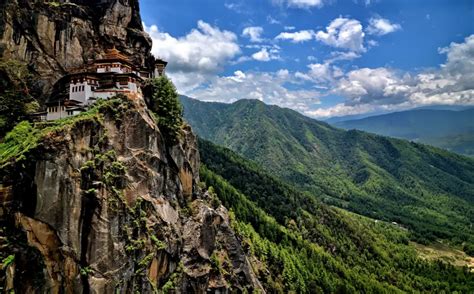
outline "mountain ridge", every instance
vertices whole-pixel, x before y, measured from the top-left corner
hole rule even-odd
[[[304,116],[292,110],[267,105],[253,101],[247,101],[224,105],[212,103],[201,104],[182,97],[185,118],[200,137],[229,148],[245,158],[255,161],[279,178],[295,185],[300,189],[312,193],[327,203],[351,210],[376,219],[383,219],[403,224],[413,230],[420,240],[450,239],[460,243],[464,240],[472,240],[474,236],[464,229],[474,220],[469,212],[474,213],[474,160],[426,145],[371,134],[359,131],[346,131]],[[220,110],[215,111],[214,106]]]
[[[458,287],[469,289],[473,287],[471,280],[474,276],[460,274],[460,278],[456,280],[450,277],[453,273],[446,264],[427,262],[419,258],[420,254],[409,240],[409,232],[396,224],[371,219],[337,208],[325,205],[307,193],[303,193],[294,187],[280,181],[265,171],[257,164],[241,157],[229,149],[199,138],[199,147],[203,164],[201,168],[202,180],[215,191],[223,204],[231,210],[234,227],[239,233],[243,242],[247,243],[260,261],[256,274],[267,288],[287,291],[305,292],[317,289],[317,292],[332,293],[339,291],[354,292],[414,292],[418,291],[437,292]],[[283,282],[276,278],[283,271]],[[474,264],[468,261],[464,264],[471,268]],[[334,274],[334,268],[338,268],[338,274]],[[385,279],[389,271],[391,279]],[[411,279],[421,282],[415,284]],[[284,254],[289,249],[291,254]]]
[[[356,129],[382,135],[400,138],[420,142],[447,149],[458,153],[472,156],[474,153],[474,119],[474,108],[467,108],[469,109],[457,110],[418,109],[373,116],[360,119],[343,121],[333,123],[334,126],[346,129]]]

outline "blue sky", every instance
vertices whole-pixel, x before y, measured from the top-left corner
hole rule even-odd
[[[196,0],[140,0],[143,23],[154,41],[153,53],[169,61],[168,73],[181,93],[206,101],[232,102],[239,99],[256,99],[294,109],[306,115],[318,118],[355,114],[391,111],[433,104],[474,104],[474,1],[468,0],[410,0]]]

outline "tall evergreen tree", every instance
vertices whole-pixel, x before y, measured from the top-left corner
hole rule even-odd
[[[23,64],[13,60],[0,60],[0,137],[2,137],[9,131],[19,122],[28,118],[28,114],[37,110],[39,106],[35,99],[29,94],[29,85],[31,82],[31,76],[25,64]]]
[[[176,89],[170,79],[165,76],[162,76],[157,78],[151,79],[147,82],[144,88],[144,94],[147,105],[157,116],[158,121],[158,125],[160,128],[169,139],[176,140],[178,137],[183,121],[182,114],[183,116],[183,109],[179,101]]]

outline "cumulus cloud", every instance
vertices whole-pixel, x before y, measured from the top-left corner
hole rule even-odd
[[[242,36],[249,38],[251,42],[261,42],[264,40],[261,38],[262,32],[263,34],[263,28],[261,27],[256,26],[252,27],[248,27],[244,28],[242,32]]]
[[[380,36],[395,32],[401,29],[401,25],[395,23],[391,23],[390,20],[378,17],[376,18],[371,18],[369,21],[369,25],[366,30],[369,34],[374,35]]]
[[[267,16],[267,21],[271,24],[280,24],[282,23],[278,20],[274,18],[270,15]]]
[[[277,5],[286,5],[289,7],[300,8],[304,8],[306,9],[316,7],[318,8],[322,7],[324,3],[323,0],[272,0],[273,3]]]
[[[315,81],[327,81],[332,80],[332,71],[331,67],[329,63],[316,63],[308,65],[309,69],[308,76],[309,76]]]
[[[365,51],[364,44],[364,39],[365,33],[363,32],[363,28],[361,24],[358,20],[340,17],[335,19],[326,27],[326,31],[318,31],[315,36],[317,40],[322,42],[327,45],[341,49],[345,49],[357,52],[361,52]]]
[[[343,103],[339,103],[332,107],[326,108],[319,108],[311,110],[308,110],[303,113],[308,116],[318,118],[325,118],[337,116],[342,116],[359,114],[376,111],[381,109],[373,105],[367,104],[361,105],[349,106]]]
[[[251,12],[248,10],[248,6],[241,0],[237,1],[229,2],[226,1],[224,4],[224,7],[239,14],[248,14]]]
[[[417,106],[439,104],[455,104],[474,105],[474,35],[470,35],[461,43],[452,43],[447,47],[439,49],[440,54],[446,54],[446,62],[437,69],[424,71],[417,74],[412,74],[388,68],[363,68],[350,71],[341,78],[335,80],[334,87],[331,93],[346,97],[346,101],[330,108],[311,110],[305,114],[317,117],[323,117],[364,113],[379,110],[397,110]]]
[[[363,46],[364,33],[358,21],[340,17],[331,22],[325,30],[317,33],[310,31],[310,35],[327,44],[340,49],[334,52],[324,61],[316,61],[314,57],[309,57],[310,63],[306,71],[294,72],[284,69],[272,72],[235,71],[234,75],[218,76],[226,65],[235,64],[239,59],[265,61],[279,58],[279,47],[275,45],[251,44],[247,49],[256,49],[252,55],[242,57],[236,34],[199,21],[197,27],[184,36],[174,36],[160,30],[155,26],[145,27],[154,41],[152,53],[169,61],[168,73],[181,93],[204,100],[228,102],[246,98],[262,100],[267,103],[292,108],[312,117],[322,117],[362,113],[379,110],[395,110],[417,106],[435,104],[474,104],[474,35],[465,38],[464,42],[454,43],[439,49],[439,53],[446,56],[445,62],[436,69],[425,70],[414,73],[385,67],[373,68],[359,68],[344,72],[337,62],[341,60],[350,60],[358,57],[366,50]],[[333,95],[337,95],[347,100],[328,108],[320,109],[319,100]],[[288,40],[302,40],[295,37]]]
[[[226,64],[240,53],[240,48],[237,42],[237,37],[233,32],[222,30],[207,23],[200,20],[197,24],[197,28],[191,30],[187,35],[179,37],[172,36],[168,33],[160,31],[156,24],[149,27],[145,25],[145,29],[153,40],[153,44],[152,53],[168,61],[169,65],[167,69],[168,73],[173,77],[177,85],[188,88],[195,86],[204,81],[210,76],[219,72]]]
[[[338,83],[338,85],[334,92],[348,98],[349,99],[348,104],[354,105],[355,104],[371,103],[378,104],[395,104],[400,103],[407,99],[407,94],[410,90],[410,87],[406,85],[402,78],[398,77],[396,73],[389,69],[385,68],[377,68],[373,69],[369,68],[363,68],[351,71],[342,79]]]
[[[233,75],[218,77],[212,80],[208,87],[197,89],[189,93],[190,97],[195,97],[205,101],[213,101],[230,103],[240,99],[257,99],[266,103],[287,107],[304,112],[320,103],[318,98],[320,93],[314,90],[292,90],[285,86],[286,83],[291,83],[293,78],[287,69],[282,69],[276,72],[248,72],[236,71]]]
[[[442,65],[442,69],[449,74],[453,76],[467,76],[469,80],[474,81],[473,77],[474,71],[474,34],[464,39],[464,43],[452,43],[447,47],[438,49],[439,54],[446,54],[447,58],[446,63]]]
[[[290,40],[294,43],[298,43],[307,41],[311,40],[314,36],[315,34],[313,30],[300,30],[302,31],[294,32],[283,32],[276,36],[275,39],[280,40]]]
[[[345,60],[352,60],[360,57],[361,56],[359,53],[351,51],[345,52],[333,51],[335,52],[331,52],[330,57],[325,61],[331,63],[338,61]]]
[[[262,48],[261,50],[253,54],[252,57],[254,60],[267,62],[268,61],[272,60],[279,59],[278,50],[276,49],[270,49],[270,51],[266,48]]]

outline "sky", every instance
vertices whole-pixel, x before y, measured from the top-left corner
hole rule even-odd
[[[257,99],[266,103],[291,108],[308,116],[320,119],[339,116],[389,112],[430,105],[474,105],[474,0],[159,0],[140,0],[142,20],[145,28],[153,40],[152,54],[168,61],[167,74],[172,80],[180,93],[200,100],[230,103],[240,99]]]

